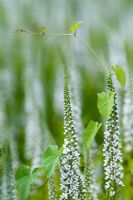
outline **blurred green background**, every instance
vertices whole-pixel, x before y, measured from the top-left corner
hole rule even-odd
[[[48,132],[55,140],[58,146],[63,145],[63,70],[64,64],[75,69],[78,77],[77,86],[80,98],[82,121],[83,127],[86,127],[90,119],[100,121],[101,119],[96,105],[97,99],[97,93],[105,90],[105,74],[102,68],[96,60],[93,54],[77,39],[73,37],[61,36],[46,37],[42,36],[37,36],[24,33],[13,33],[16,29],[21,28],[36,32],[40,30],[41,26],[46,26],[48,33],[68,33],[71,25],[80,19],[84,22],[78,31],[79,35],[91,44],[102,61],[110,66],[112,64],[110,61],[109,47],[111,35],[116,34],[121,37],[124,42],[126,55],[128,63],[131,69],[133,65],[133,42],[132,38],[133,32],[133,27],[132,23],[133,15],[133,0],[97,0],[93,1],[85,0],[30,0],[0,0],[0,112],[1,118],[4,122],[4,126],[0,124],[1,132],[1,145],[7,134],[13,144],[14,160],[14,170],[22,162],[27,164],[31,164],[31,160],[26,157],[26,140],[32,140],[32,145],[37,146],[34,136],[29,139],[26,138],[28,116],[38,115],[40,126],[40,130],[44,138],[44,148],[48,143],[46,137],[47,134],[42,132]],[[37,199],[47,199],[47,187],[31,193],[30,200]],[[103,131],[101,130],[96,137],[96,142],[100,145],[103,140]],[[31,112],[29,104],[36,110]],[[28,103],[28,112],[25,108]]]

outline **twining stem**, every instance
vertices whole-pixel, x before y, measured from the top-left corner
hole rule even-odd
[[[17,29],[14,33],[22,32],[30,34],[37,35],[50,36],[73,36],[73,34],[71,33],[50,33],[40,32],[36,32],[30,31],[23,29]]]
[[[30,189],[33,191],[33,190],[37,190],[40,189],[46,185],[49,180],[49,178],[46,179],[46,180],[41,186]]]
[[[22,32],[31,34],[36,35],[40,35],[42,33],[38,32],[34,32],[23,29],[16,29],[18,30],[14,31],[14,33]]]
[[[95,51],[92,47],[86,40],[82,39],[79,35],[75,35],[76,38],[82,42],[82,44],[83,44],[90,50],[97,60],[99,64],[103,67],[106,72],[107,74],[108,72],[107,66],[100,60],[100,59]]]
[[[76,30],[74,33],[51,33],[41,32],[43,31],[39,32],[34,32],[23,29],[18,29],[13,33],[22,32],[35,35],[39,36],[37,35],[50,36],[72,36],[76,38],[90,50],[95,57],[97,61],[103,68],[106,73],[107,73],[109,72],[107,67],[101,60],[98,56],[94,49],[92,47],[87,41],[83,39],[78,35],[77,34]]]
[[[73,34],[69,33],[47,33],[46,35],[44,34],[46,36],[73,36]]]

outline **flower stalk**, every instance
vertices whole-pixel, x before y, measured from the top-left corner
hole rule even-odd
[[[122,185],[123,187],[123,183],[122,180],[123,176],[122,169],[123,169],[122,164],[122,158],[121,145],[119,129],[118,122],[118,110],[116,100],[116,93],[115,89],[113,85],[112,76],[109,74],[107,78],[107,87],[110,93],[111,91],[115,93],[114,98],[114,105],[111,114],[109,118],[106,122],[106,129],[104,135],[104,145],[103,149],[104,163],[105,183],[105,187],[107,198],[108,199],[114,199],[112,200],[118,199],[119,194],[119,190]]]
[[[61,183],[60,185],[62,192],[60,199],[61,200],[75,200],[79,199],[80,200],[84,200],[85,198],[85,189],[84,189],[81,177],[79,168],[80,162],[80,158],[78,146],[78,140],[74,125],[71,106],[69,90],[68,74],[67,70],[65,70],[64,75],[64,123],[64,131],[65,137],[64,141],[63,150],[60,167],[61,175]]]

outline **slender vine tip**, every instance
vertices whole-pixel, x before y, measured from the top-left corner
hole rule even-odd
[[[46,27],[44,25],[43,27],[42,25],[41,30],[40,32],[44,35],[46,31]]]
[[[75,32],[80,26],[83,22],[84,21],[79,20],[81,21],[78,21],[74,24],[71,26],[70,26],[69,30],[73,32],[74,31]]]

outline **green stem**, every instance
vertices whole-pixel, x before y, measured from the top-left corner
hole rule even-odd
[[[48,33],[44,34],[44,36],[73,36],[73,34],[69,33]]]
[[[75,37],[81,41],[92,53],[95,57],[100,65],[102,66],[106,73],[108,73],[108,71],[107,67],[100,59],[95,51],[87,41],[83,39],[79,36],[76,35]]]
[[[37,187],[31,189],[31,191],[40,189],[46,185],[49,179],[49,177],[41,186]]]
[[[92,47],[87,41],[83,39],[78,35],[77,35],[76,31],[73,33],[54,33],[38,32],[34,32],[23,29],[18,29],[13,33],[22,32],[35,35],[39,36],[37,35],[50,36],[72,36],[76,38],[90,50],[95,57],[97,61],[103,68],[106,73],[107,73],[109,72],[107,67],[101,60],[98,56],[94,49]]]

